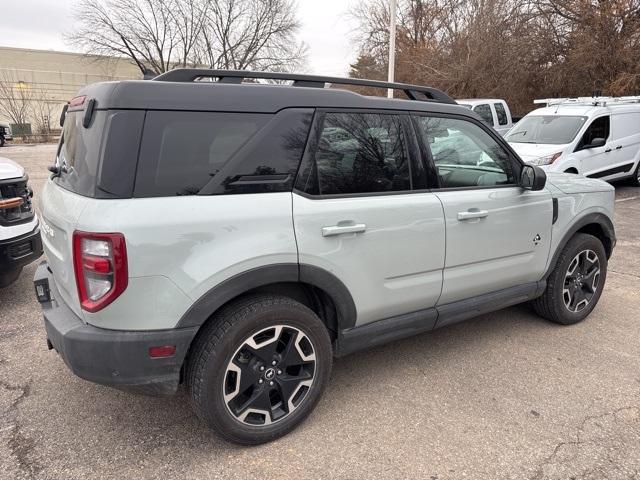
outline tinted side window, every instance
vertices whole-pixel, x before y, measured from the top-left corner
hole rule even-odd
[[[482,118],[482,120],[491,126],[495,123],[493,121],[493,117],[490,106],[487,104],[482,104],[474,107],[473,110],[475,112]]]
[[[283,191],[290,191],[304,151],[313,116],[313,109],[292,108],[280,111],[265,126],[234,154],[232,159],[213,177],[200,193],[205,194],[260,193]]]
[[[610,131],[610,116],[604,116],[595,119],[588,127],[583,135],[578,147],[579,148],[592,143],[594,139],[599,138],[608,139]]]
[[[406,143],[403,133],[401,116],[385,114],[327,113],[323,121],[315,154],[315,158],[320,194],[342,194],[405,191],[411,189],[410,170]]]
[[[147,113],[143,134],[134,196],[141,197],[187,195],[197,194],[226,164],[234,153],[250,139],[273,116],[264,114],[151,111]]]
[[[506,111],[502,103],[495,103],[494,105],[499,125],[507,125],[508,123],[508,119]]]
[[[510,157],[500,144],[493,139],[489,134],[477,125],[469,121],[451,118],[419,116],[418,120],[419,132],[423,138],[424,144],[428,145],[438,173],[441,187],[446,188],[492,186],[516,184],[516,177]]]

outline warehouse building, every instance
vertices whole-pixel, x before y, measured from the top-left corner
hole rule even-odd
[[[58,128],[58,121],[63,105],[72,98],[81,87],[94,82],[113,80],[138,79],[142,78],[140,71],[136,66],[126,59],[113,57],[86,55],[76,53],[4,47],[0,47],[0,123],[14,123],[5,110],[10,101],[15,105],[25,104],[25,115],[27,123],[31,124],[32,133],[41,133],[37,130],[50,128],[54,130]]]

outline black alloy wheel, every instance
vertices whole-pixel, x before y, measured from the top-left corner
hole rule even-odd
[[[580,252],[575,256],[569,265],[565,275],[563,294],[563,298],[565,306],[570,312],[575,313],[579,312],[589,305],[597,291],[599,285],[600,273],[600,262],[596,253],[592,250],[587,249]]]
[[[261,330],[245,339],[232,357],[227,366],[223,386],[224,401],[229,411],[239,422],[251,425],[268,425],[282,420],[292,413],[304,400],[314,381],[316,365],[315,349],[310,339],[298,328],[288,325],[276,325]]]

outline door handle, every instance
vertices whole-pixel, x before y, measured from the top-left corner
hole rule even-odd
[[[352,223],[350,224],[342,225],[340,224],[332,226],[322,227],[322,236],[325,237],[338,235],[343,234],[356,233],[360,233],[365,232],[366,228],[366,224],[358,224]]]
[[[620,145],[616,147],[616,150],[619,150],[623,148],[623,147],[624,146]]]
[[[463,221],[473,219],[484,218],[488,216],[489,212],[487,210],[472,209],[462,212],[458,212],[458,220]]]
[[[612,150],[613,149],[609,148],[605,150],[605,153],[608,153],[612,151]]]

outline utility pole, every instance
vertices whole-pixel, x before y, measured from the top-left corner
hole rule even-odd
[[[396,14],[397,0],[391,0],[390,11],[389,43],[388,74],[388,82],[394,82],[395,76],[395,57],[396,23]],[[393,89],[389,88],[387,94],[388,98],[393,98]]]

